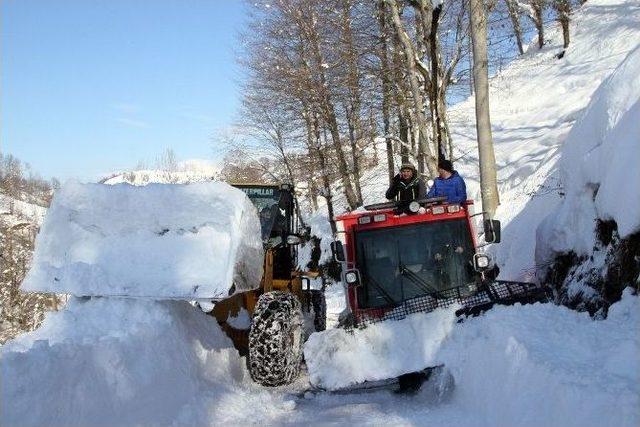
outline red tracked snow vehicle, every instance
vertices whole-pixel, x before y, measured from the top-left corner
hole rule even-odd
[[[547,291],[534,283],[495,280],[495,267],[491,268],[489,256],[478,251],[483,245],[500,242],[500,222],[488,219],[484,224],[485,244],[479,246],[472,218],[473,201],[469,200],[462,205],[444,203],[444,198],[440,197],[411,202],[401,206],[397,201],[366,206],[367,211],[346,214],[336,218],[344,244],[340,241],[334,242],[334,255],[343,266],[343,281],[346,287],[348,314],[343,317],[344,323],[358,326],[387,319],[400,319],[411,313],[431,311],[438,307],[445,307],[456,303],[462,306],[457,315],[475,315],[490,308],[495,304],[530,303],[549,300]]]

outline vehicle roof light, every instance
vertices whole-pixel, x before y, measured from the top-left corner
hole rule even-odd
[[[460,205],[451,205],[447,207],[447,211],[450,213],[455,213],[459,212],[461,208]]]
[[[373,221],[376,222],[381,222],[386,220],[386,215],[384,214],[377,214],[373,216]]]
[[[443,214],[445,211],[445,207],[443,206],[436,206],[432,208],[432,213],[435,214]]]
[[[358,223],[361,225],[367,224],[371,223],[372,219],[370,216],[363,216],[359,218],[358,219]]]

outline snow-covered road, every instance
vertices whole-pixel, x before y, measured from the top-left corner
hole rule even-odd
[[[387,391],[350,395],[334,395],[327,393],[301,393],[309,387],[307,375],[291,386],[267,389],[251,382],[244,363],[213,319],[183,301],[156,301],[99,298],[71,300],[67,309],[49,316],[40,330],[23,336],[2,347],[2,426],[56,425],[246,425],[362,424],[494,426],[636,426],[640,421],[640,368],[637,355],[640,348],[640,298],[626,293],[622,302],[613,306],[606,321],[593,321],[588,315],[550,304],[496,308],[482,316],[452,326],[435,350],[435,358],[446,365],[454,375],[456,387],[450,401],[436,404],[426,390],[414,395],[395,395]],[[417,314],[408,319],[380,324],[374,331],[378,346],[384,346],[407,329],[407,323],[419,324],[429,315]],[[416,332],[416,359],[424,342],[432,342],[430,330]],[[387,363],[406,358],[406,353],[390,348],[386,351]],[[337,352],[353,350],[345,339],[333,349]],[[371,363],[371,359],[353,360],[354,365]]]

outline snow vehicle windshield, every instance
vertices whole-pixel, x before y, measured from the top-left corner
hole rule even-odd
[[[284,211],[280,208],[280,200],[282,196],[282,192],[276,187],[254,186],[236,186],[247,195],[256,208],[258,212],[260,220],[262,233],[262,239],[264,243],[268,242],[270,238],[281,236],[284,227],[286,227],[286,220],[284,215]]]
[[[397,305],[409,299],[431,293],[461,286],[474,281],[473,262],[473,246],[467,224],[464,219],[455,220],[426,223],[358,232],[355,237],[357,263],[361,273],[363,286],[358,287],[358,303],[361,308],[371,308]]]

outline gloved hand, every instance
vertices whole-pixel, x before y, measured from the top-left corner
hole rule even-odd
[[[401,179],[400,174],[396,174],[393,178],[392,180],[392,184],[396,185],[400,183]]]

